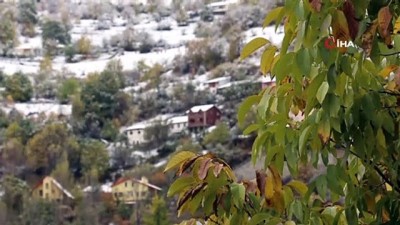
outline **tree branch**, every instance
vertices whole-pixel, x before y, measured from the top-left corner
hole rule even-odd
[[[379,54],[382,56],[391,56],[400,54],[400,52],[392,52],[394,53],[389,53]]]
[[[380,169],[372,160],[368,160],[364,159],[356,153],[350,150],[349,151],[349,152],[358,158],[367,163],[368,163],[373,166],[374,169],[383,180],[387,183],[392,186],[395,191],[396,189],[396,192],[400,193],[400,188],[394,185],[394,184]]]

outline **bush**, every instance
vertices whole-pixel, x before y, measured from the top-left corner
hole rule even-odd
[[[157,30],[163,31],[172,30],[172,25],[170,21],[166,20],[163,20],[159,22],[157,26]]]

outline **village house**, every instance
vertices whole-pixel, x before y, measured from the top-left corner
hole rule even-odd
[[[240,1],[238,0],[221,0],[223,1],[214,2],[207,4],[207,7],[211,9],[213,13],[217,15],[224,14],[227,12],[229,7],[233,5],[238,3]]]
[[[262,76],[259,78],[258,78],[256,82],[260,83],[261,87],[261,89],[263,89],[267,87],[275,86],[275,79],[272,79],[270,75],[265,75],[267,76]]]
[[[133,204],[138,201],[144,200],[146,199],[158,191],[163,190],[159,187],[149,183],[147,178],[143,177],[139,180],[133,178],[121,177],[111,186],[113,199],[116,201],[122,202],[126,204]]]
[[[187,111],[188,115],[188,127],[190,131],[199,131],[215,125],[221,118],[222,113],[221,112],[215,105],[211,104],[207,105],[201,105],[192,107],[191,109]]]
[[[52,201],[55,201],[65,203],[70,201],[74,199],[74,196],[52,177],[48,176],[47,176],[41,180],[32,190],[32,196],[36,198],[40,198]]]
[[[137,145],[142,144],[146,142],[145,136],[145,132],[146,128],[153,126],[158,123],[165,124],[167,124],[168,120],[168,119],[173,116],[168,114],[166,115],[159,115],[155,117],[148,120],[136,123],[124,129],[123,132],[127,136],[129,144],[133,145]]]
[[[231,81],[231,77],[230,76],[228,77],[220,77],[208,80],[204,82],[205,85],[211,93],[216,94],[217,90],[219,87],[229,83]]]
[[[187,130],[188,126],[188,116],[186,115],[182,116],[176,116],[168,119],[169,129],[170,133],[173,134],[181,133]]]

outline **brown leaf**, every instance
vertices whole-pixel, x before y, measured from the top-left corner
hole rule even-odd
[[[261,196],[263,196],[265,191],[266,175],[267,174],[263,171],[257,170],[256,173],[256,178],[257,186],[261,194]]]
[[[274,188],[276,192],[277,191],[282,189],[282,181],[281,176],[279,172],[276,168],[277,167],[275,167],[271,165],[272,166],[268,166],[269,169],[273,177],[274,184]]]
[[[343,6],[343,11],[347,21],[351,38],[353,39],[351,40],[355,40],[359,30],[359,22],[356,18],[355,12],[356,13],[354,6],[352,2],[353,1],[346,1]]]
[[[201,180],[204,180],[206,178],[208,171],[208,170],[212,165],[211,160],[213,159],[209,158],[206,158],[208,159],[203,159],[203,161],[201,161],[198,173],[198,175]]]
[[[362,48],[363,48],[365,52],[367,57],[371,55],[370,54],[372,50],[373,41],[376,34],[377,29],[378,25],[378,20],[374,20],[373,22],[367,29],[362,36]]]
[[[193,191],[189,190],[183,195],[183,197],[179,199],[178,204],[177,210],[179,211],[179,210],[183,205],[189,198],[192,194],[192,192]]]
[[[219,163],[215,163],[214,169],[213,172],[216,178],[217,177],[218,177],[223,167],[223,164]]]
[[[384,39],[386,45],[391,45],[391,33],[390,28],[392,17],[392,15],[388,6],[381,8],[378,13],[378,28],[380,36]]]
[[[343,11],[339,10],[336,10],[333,16],[332,25],[332,29],[333,35],[336,40],[347,41],[351,38],[350,35],[349,27],[347,21],[346,16],[345,16]]]
[[[309,3],[310,1],[312,7],[316,12],[320,12],[321,8],[322,5],[321,0],[309,0]]]
[[[243,182],[242,180],[244,187],[245,185],[246,192],[256,193],[257,195],[258,188],[257,190],[258,186],[257,188],[257,183],[254,181],[243,180]]]
[[[398,69],[396,70],[398,71],[396,71],[394,79],[397,89],[400,90],[400,68]]]
[[[193,163],[201,156],[198,156],[194,157],[191,159],[184,162],[180,167],[176,174],[177,176],[181,176]]]

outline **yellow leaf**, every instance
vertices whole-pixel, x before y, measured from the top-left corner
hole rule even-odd
[[[260,37],[258,37],[252,40],[243,47],[240,57],[241,61],[242,60],[246,58],[260,48],[270,43],[267,39]]]
[[[271,22],[277,20],[279,15],[282,11],[283,9],[284,11],[284,7],[278,7],[274,9],[269,12],[265,18],[263,24],[263,28],[264,28],[269,25],[270,25]]]
[[[350,39],[350,34],[348,24],[345,16],[342,10],[337,10],[334,15],[332,22],[332,25],[333,35],[337,40],[346,41]]]
[[[386,46],[391,44],[391,41],[390,26],[392,18],[392,15],[388,6],[381,8],[378,13],[378,25],[379,23],[378,29],[381,36],[385,41]]]
[[[388,77],[391,72],[395,71],[398,67],[397,65],[391,65],[389,66],[388,66],[380,71],[379,74],[381,77],[386,78]]]
[[[397,19],[394,26],[394,33],[399,34],[400,32],[400,17],[398,18]]]
[[[392,81],[388,82],[386,86],[385,85],[385,89],[392,91],[395,91],[396,89],[396,83],[393,79]]]
[[[261,58],[260,69],[261,71],[264,75],[268,73],[271,69],[272,64],[274,60],[274,56],[277,49],[275,46],[270,46],[266,49],[265,49],[263,53]]]
[[[385,183],[386,189],[388,191],[392,191],[393,189],[391,185],[387,183]]]
[[[273,197],[274,193],[274,180],[272,176],[268,176],[266,177],[265,190],[265,195],[267,199],[271,199]]]
[[[307,193],[308,189],[307,185],[300,181],[294,180],[293,180],[286,185],[288,186],[295,190],[300,194],[303,196]]]
[[[185,162],[187,160],[191,158],[196,156],[196,154],[192,152],[188,151],[181,151],[172,157],[167,164],[165,169],[164,172],[166,172],[172,169],[177,167],[181,164]]]
[[[273,176],[274,186],[274,190],[277,191],[281,191],[282,189],[282,181],[281,176],[277,169],[275,168],[277,167],[275,167],[271,165],[272,166],[268,166],[268,167],[271,172],[272,178]]]
[[[322,144],[324,144],[328,143],[330,136],[330,125],[329,121],[324,121],[319,125],[318,130],[318,134],[321,140]]]

